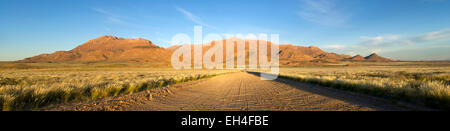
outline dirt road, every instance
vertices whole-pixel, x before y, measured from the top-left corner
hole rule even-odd
[[[383,99],[335,89],[323,87],[280,79],[273,81],[262,81],[257,74],[253,74],[244,72],[240,72],[186,83],[176,85],[134,94],[117,97],[111,97],[93,101],[78,103],[74,103],[45,108],[42,110],[123,110],[142,111],[146,110],[169,111],[202,111],[206,110],[223,111],[337,111],[360,111],[383,110],[423,110],[424,108],[406,104],[396,103]]]

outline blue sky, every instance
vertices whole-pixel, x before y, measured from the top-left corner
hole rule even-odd
[[[280,34],[280,44],[291,44],[305,46],[315,45],[327,51],[354,55],[358,54],[367,55],[374,52],[390,58],[404,60],[450,60],[450,0],[444,0],[245,0],[193,0],[187,1],[165,0],[8,0],[0,0],[0,61],[18,60],[43,53],[50,53],[60,50],[69,50],[91,39],[104,35],[112,35],[127,38],[145,38],[162,47],[170,46],[169,42],[176,33],[185,33],[193,37],[193,28],[197,25],[203,25],[203,35],[210,33],[224,34],[273,33]]]

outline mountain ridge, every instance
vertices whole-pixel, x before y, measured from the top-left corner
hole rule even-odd
[[[102,61],[111,62],[143,62],[166,63],[170,63],[172,53],[181,45],[175,45],[167,48],[163,48],[158,46],[149,40],[143,39],[144,38],[129,39],[113,36],[105,35],[88,41],[68,51],[59,51],[49,54],[42,54],[20,60],[18,62],[104,62]],[[360,55],[352,57],[348,55],[329,52],[324,51],[316,46],[311,46],[307,47],[303,46],[297,46],[291,44],[279,45],[280,53],[279,55],[280,65],[293,65],[312,64],[333,63],[343,61],[361,61],[384,62],[390,62],[392,60],[379,56],[376,54],[372,54],[366,57],[358,56]],[[240,41],[245,43],[246,59],[248,59],[248,47],[249,42],[260,42],[256,40],[244,40],[236,38],[229,38],[221,40],[224,42],[227,40],[233,40],[235,51],[235,60],[237,56],[236,51],[236,43]],[[214,45],[219,39],[203,45],[203,53]],[[270,48],[271,41],[261,41],[263,42],[267,42],[268,46],[269,50]],[[226,44],[224,43],[224,52]],[[269,51],[267,55],[271,55]]]

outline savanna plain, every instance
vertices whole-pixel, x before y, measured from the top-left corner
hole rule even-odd
[[[131,95],[150,90],[205,79],[203,83],[211,83],[204,89],[200,89],[201,84],[192,84],[190,89],[181,90],[176,93],[171,93],[172,97],[154,99],[166,99],[173,100],[173,105],[158,105],[160,107],[169,106],[174,107],[181,104],[174,101],[180,96],[184,98],[197,98],[197,96],[191,96],[184,92],[193,91],[203,93],[206,98],[209,91],[213,95],[216,89],[212,85],[229,84],[223,87],[232,90],[235,86],[230,82],[241,81],[236,87],[261,83],[253,80],[253,76],[241,74],[266,73],[262,70],[196,70],[192,69],[176,70],[164,65],[136,63],[25,63],[3,62],[0,65],[0,110],[7,111],[34,110],[42,110],[67,104],[102,100],[108,98]],[[301,66],[281,66],[279,79],[293,83],[304,83],[310,85],[316,85],[309,88],[328,88],[345,92],[349,92],[371,96],[395,103],[398,102],[421,106],[435,110],[450,110],[450,62],[387,62],[383,63],[373,62],[344,62],[337,64],[332,64]],[[270,86],[250,86],[237,90],[241,94],[243,89],[242,101],[248,101],[244,104],[233,106],[251,108],[253,105],[255,110],[308,110],[317,108],[299,108],[299,103],[289,108],[276,108],[260,106],[258,102],[248,103],[254,99],[265,99],[259,94],[251,94],[253,89],[255,93],[259,90],[268,90],[267,94],[272,94],[278,90],[285,90],[298,95],[288,95],[295,98],[286,98],[278,102],[297,103],[293,100],[303,99],[298,92],[283,87],[274,81],[266,84]],[[226,104],[225,98],[234,96],[218,94],[210,97],[220,97],[222,104]],[[214,107],[207,110],[228,110],[228,108],[218,108]],[[216,99],[203,99],[203,104]],[[269,103],[276,105],[277,101],[271,99]],[[196,110],[203,107],[199,106],[187,110]],[[325,110],[335,110],[335,108],[325,108]],[[283,98],[282,94],[273,97]],[[199,91],[194,89],[198,86]],[[153,103],[149,105],[157,105]],[[217,89],[222,90],[222,87]],[[334,103],[343,104],[338,102]]]

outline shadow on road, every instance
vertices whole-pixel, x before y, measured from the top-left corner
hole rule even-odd
[[[340,100],[353,104],[364,106],[372,108],[376,110],[398,111],[411,110],[430,110],[425,107],[421,107],[413,105],[406,103],[399,104],[395,101],[377,97],[359,93],[337,89],[329,87],[323,87],[323,86],[306,83],[303,83],[287,79],[282,78],[278,78],[274,81],[289,85],[296,88],[296,89],[323,96]],[[247,71],[247,73],[260,77],[261,73],[257,72],[251,72]],[[390,106],[383,106],[388,105]]]

